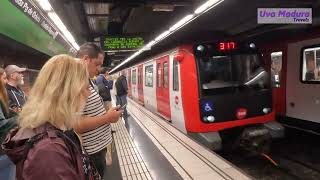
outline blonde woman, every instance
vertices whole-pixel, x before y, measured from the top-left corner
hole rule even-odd
[[[42,68],[30,92],[30,96],[19,116],[19,124],[20,128],[13,131],[2,146],[5,152],[16,165],[17,169],[16,176],[17,180],[35,180],[42,179],[51,180],[56,179],[73,180],[98,179],[100,176],[94,176],[94,168],[90,165],[88,157],[81,148],[80,142],[75,133],[70,130],[77,122],[80,116],[86,100],[90,93],[88,79],[89,77],[85,67],[73,58],[67,55],[58,55],[51,58]]]

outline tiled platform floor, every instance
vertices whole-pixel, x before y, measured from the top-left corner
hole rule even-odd
[[[115,130],[114,136],[114,140],[116,145],[116,150],[119,162],[119,166],[121,170],[122,179],[149,179],[181,180],[183,179],[176,170],[172,167],[170,163],[157,147],[153,143],[150,139],[132,117],[129,117],[125,128],[124,123],[120,121],[117,123],[112,125],[113,130]],[[114,177],[113,175],[112,179],[119,179],[119,177]]]
[[[251,178],[212,151],[202,146],[166,122],[158,116],[147,110],[132,100],[128,99],[128,110],[130,115],[125,126],[123,120],[111,125],[114,131],[115,129],[114,137],[117,155],[119,160],[119,165],[121,172],[121,177],[111,179],[141,180],[145,179],[162,180],[178,180],[182,179],[203,180],[207,180],[211,179],[218,180],[246,180]]]
[[[118,123],[112,125],[112,129],[116,131],[116,133],[114,133],[114,140],[116,144],[116,146],[119,162],[120,167],[122,176],[124,180],[129,180],[133,179],[142,180],[152,180],[152,178],[149,171],[146,166],[146,165],[142,159],[141,155],[137,149],[125,127],[120,120]]]
[[[246,180],[252,178],[247,175],[212,151],[204,147],[193,140],[175,128],[158,116],[142,107],[135,102],[129,99],[128,102],[128,109],[133,118],[139,125],[168,160],[172,166],[180,175],[184,179],[206,180],[209,179],[221,180],[227,179]]]

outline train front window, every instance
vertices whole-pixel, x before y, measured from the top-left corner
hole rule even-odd
[[[268,80],[269,75],[262,63],[261,57],[257,54],[228,54],[226,55],[219,55],[203,56],[199,56],[197,59],[199,65],[200,79],[201,85],[203,90],[209,90],[211,89],[245,87],[262,89],[264,88],[268,88],[270,83],[268,83],[269,79]]]

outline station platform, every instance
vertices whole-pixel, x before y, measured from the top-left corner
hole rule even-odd
[[[219,180],[246,180],[252,178],[233,165],[222,158],[214,152],[199,144],[175,128],[158,116],[154,114],[135,102],[128,98],[128,104],[127,108],[129,115],[126,125],[123,119],[111,125],[114,132],[114,147],[112,152],[113,162],[111,166],[108,166],[106,174],[103,179],[124,180],[178,180],[182,179],[191,180],[206,180],[210,179]]]

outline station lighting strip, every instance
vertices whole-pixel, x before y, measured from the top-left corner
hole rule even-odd
[[[159,35],[153,40],[126,59],[110,71],[110,73],[118,69],[126,63],[130,61],[145,51],[150,50],[152,46],[153,46],[169,36],[197,18],[219,4],[225,0],[209,0],[203,4],[196,9],[193,14],[191,14],[187,15],[172,26],[170,28]]]
[[[63,23],[59,17],[55,12],[48,0],[36,0],[37,2],[43,10],[47,13],[49,17],[63,34],[65,37],[71,44],[76,50],[79,50],[79,46],[76,42],[74,38],[70,32]]]

